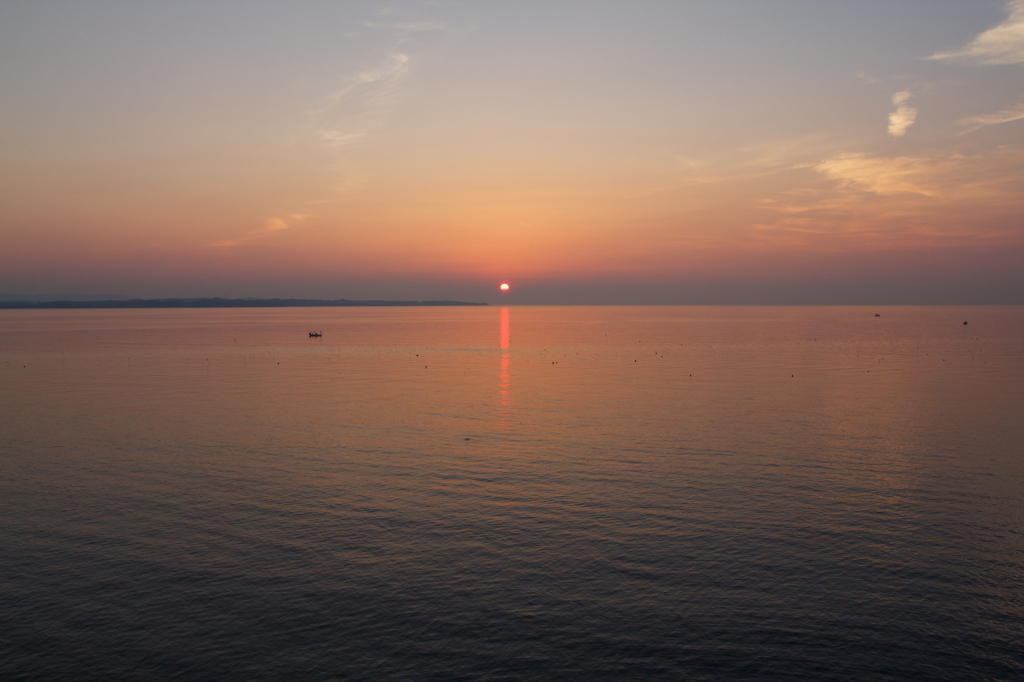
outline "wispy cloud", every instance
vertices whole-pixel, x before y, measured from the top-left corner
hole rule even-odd
[[[361,141],[373,130],[382,125],[394,103],[400,82],[410,72],[410,57],[402,52],[394,52],[375,67],[349,77],[346,84],[328,95],[324,105],[310,113],[309,131],[313,136],[332,147],[340,147]],[[290,229],[312,216],[304,212],[264,217],[261,226],[238,237],[217,241],[207,245],[211,247],[234,247],[254,242],[274,233]],[[336,195],[351,192],[360,185],[350,178],[344,178],[337,183]],[[329,203],[331,199],[307,200],[306,205]]]
[[[927,179],[934,164],[929,159],[914,157],[883,158],[861,153],[844,153],[832,157],[817,164],[814,169],[833,179],[841,181],[843,184],[877,194],[886,195],[909,193],[931,196],[937,194],[936,190],[927,186]]]
[[[447,26],[440,22],[425,21],[417,22],[403,22],[389,23],[365,21],[361,25],[371,28],[378,28],[402,31],[403,32],[416,32],[444,30]]]
[[[356,142],[366,135],[367,130],[359,130],[344,132],[337,130],[321,130],[317,132],[321,139],[335,146],[342,146]]]
[[[980,34],[971,43],[957,50],[936,53],[928,58],[935,60],[966,61],[984,65],[1009,64],[1024,64],[1024,0],[1012,0],[1005,5],[1009,16],[1003,23]]]
[[[297,223],[310,217],[310,214],[291,214],[284,216],[267,217],[263,221],[263,226],[253,230],[238,238],[220,240],[207,245],[211,247],[227,247],[238,246],[273,233],[291,228]]]
[[[822,184],[809,180],[805,186],[787,189],[759,202],[766,213],[761,220],[751,225],[751,239],[756,242],[800,248],[844,249],[883,244],[913,246],[967,239],[1020,242],[1018,178],[1024,165],[1024,147],[1006,146],[985,154],[901,157],[891,158],[849,153],[838,154],[812,166],[819,176],[839,182]]]
[[[398,83],[408,74],[410,67],[410,57],[403,53],[396,53],[391,55],[375,68],[355,74],[348,84],[331,94],[327,99],[326,105],[316,110],[312,114],[317,137],[332,146],[342,146],[362,140],[369,131],[378,125],[386,114],[388,102],[395,96]]]
[[[390,55],[375,67],[355,74],[347,79],[347,84],[327,96],[325,104],[310,113],[310,133],[333,148],[355,143],[365,138],[371,130],[380,126],[393,102],[398,84],[409,71],[410,59],[406,53],[398,52]],[[207,245],[211,247],[234,247],[254,242],[274,233],[292,229],[312,215],[304,213],[289,213],[263,218],[261,226],[238,237],[220,240]],[[351,192],[358,184],[350,179],[344,179],[338,183],[337,194]],[[330,199],[306,200],[306,205],[328,203]]]
[[[353,79],[351,83],[334,93],[329,98],[330,105],[336,104],[362,86],[384,80],[395,80],[406,70],[409,59],[405,53],[397,53],[390,56],[376,68],[358,73]]]
[[[1020,103],[1013,107],[1005,109],[992,113],[966,117],[960,120],[961,125],[968,126],[964,133],[971,132],[985,126],[994,125],[1024,119],[1024,103]]]
[[[955,154],[928,156],[907,156],[891,158],[859,153],[842,153],[820,162],[813,168],[827,177],[840,181],[845,187],[881,195],[916,194],[925,197],[940,197],[945,200],[982,201],[992,205],[1008,202],[1019,204],[1018,182],[1024,167],[1024,146],[1004,145],[985,153],[971,155]]]
[[[888,133],[894,137],[899,137],[904,135],[909,127],[915,122],[918,110],[906,104],[911,96],[911,92],[906,90],[894,94],[892,97],[893,104],[897,106],[897,110],[889,115],[889,120]]]

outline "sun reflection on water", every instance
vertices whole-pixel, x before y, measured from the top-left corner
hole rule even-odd
[[[508,428],[510,424],[511,388],[510,369],[510,363],[511,355],[509,349],[510,343],[509,339],[510,334],[509,311],[505,306],[500,312],[500,345],[501,353],[498,378],[499,398],[499,424],[503,430]]]

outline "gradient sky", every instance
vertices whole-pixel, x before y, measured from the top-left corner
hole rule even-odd
[[[1024,303],[1024,1],[694,2],[211,2],[32,2],[0,4],[0,292],[184,296],[453,299],[527,303]]]

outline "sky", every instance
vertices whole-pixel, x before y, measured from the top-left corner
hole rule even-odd
[[[1021,304],[1024,299],[1024,0],[603,2],[58,2],[12,0],[0,6],[0,292],[13,297],[57,292],[74,295],[444,299],[521,304]]]

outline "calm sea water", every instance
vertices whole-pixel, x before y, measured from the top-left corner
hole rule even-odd
[[[1024,672],[1024,308],[493,307],[489,308],[0,311],[0,679],[101,680],[1020,679]]]

